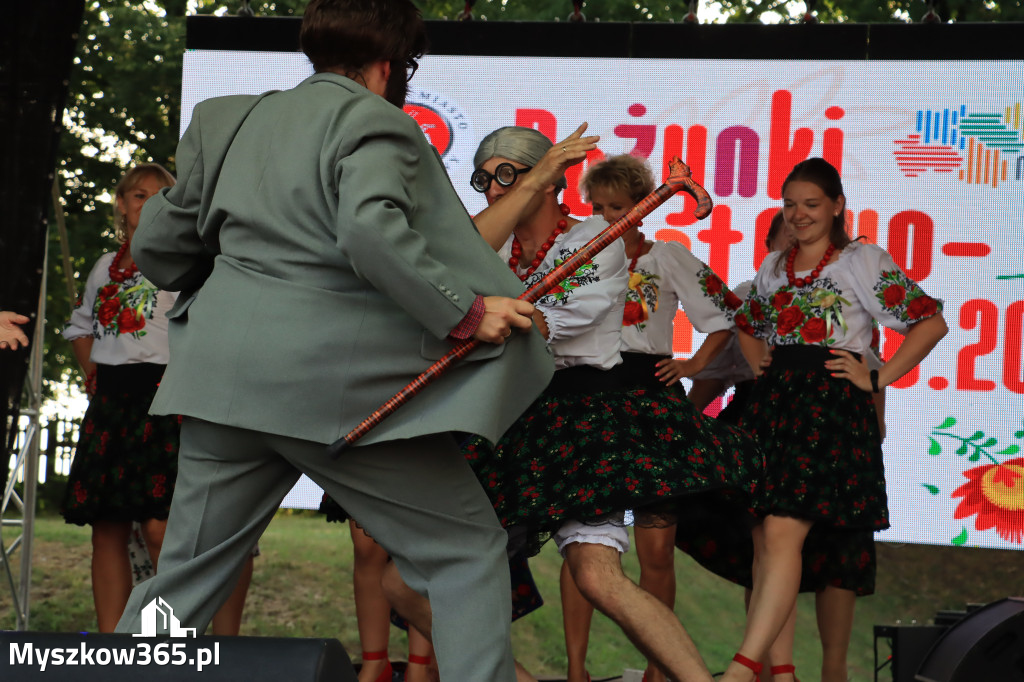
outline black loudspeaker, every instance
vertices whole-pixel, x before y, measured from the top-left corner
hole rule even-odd
[[[971,613],[948,629],[935,643],[922,662],[914,679],[918,682],[1024,682],[1024,598],[1007,598],[987,605]]]
[[[92,680],[108,682],[238,682],[357,682],[357,676],[349,658],[340,642],[334,639],[238,637],[139,637],[117,634],[13,632],[0,630],[0,655],[5,661],[2,678],[6,682],[20,682],[30,680],[81,682]]]
[[[878,625],[874,626],[875,646],[875,666],[879,670],[889,664],[892,674],[892,682],[915,682],[914,677],[921,662],[934,643],[948,628],[943,625],[918,625]],[[891,653],[888,662],[880,665],[878,645],[880,639],[887,640]]]

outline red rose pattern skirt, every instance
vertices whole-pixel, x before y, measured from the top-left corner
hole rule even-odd
[[[97,389],[84,416],[60,512],[67,522],[82,525],[100,521],[128,522],[167,518],[177,473],[180,418],[176,416],[153,416],[148,413],[165,365],[137,363],[124,365],[98,365],[97,370]]]
[[[738,524],[747,519],[762,464],[754,440],[734,427],[699,414],[677,383],[667,388],[654,379],[654,364],[661,358],[645,355],[638,361],[630,359],[607,373],[589,366],[559,370],[545,391],[493,447],[481,438],[473,438],[463,450],[493,503],[500,521],[510,533],[512,549],[534,555],[551,535],[568,520],[603,524],[612,514],[632,509],[636,525],[663,526],[675,523],[677,512],[695,505],[716,505]]]
[[[765,476],[758,488],[752,512],[760,517],[770,514],[809,519],[815,523],[804,545],[801,591],[817,591],[829,586],[851,590],[860,595],[872,594],[875,583],[874,531],[889,527],[880,435],[872,396],[846,380],[833,378],[822,364],[833,355],[817,346],[776,347],[772,365],[754,385],[738,424],[756,438],[765,456]],[[753,550],[748,527],[730,523],[714,508],[693,509],[677,528],[677,545],[711,571],[734,582],[750,587]]]

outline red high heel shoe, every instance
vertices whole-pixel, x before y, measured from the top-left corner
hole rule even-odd
[[[432,658],[429,656],[423,656],[409,653],[408,658],[408,664],[415,664],[427,666],[431,664]],[[404,679],[408,681],[408,665],[407,666],[405,672]]]
[[[792,664],[783,664],[785,665],[771,666],[770,671],[773,676],[777,674],[793,674],[794,682],[799,682],[795,675],[795,666]]]
[[[362,657],[363,661],[369,661],[386,660],[385,665],[383,670],[374,682],[391,682],[393,675],[393,668],[391,663],[387,657],[388,653],[386,649],[382,651],[368,652],[362,652]]]
[[[733,660],[734,661],[749,669],[755,673],[755,682],[760,682],[760,674],[763,668],[762,663],[754,661],[739,653],[734,655]]]

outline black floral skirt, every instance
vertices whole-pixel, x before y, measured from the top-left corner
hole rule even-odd
[[[699,414],[678,384],[666,387],[653,378],[656,357],[625,353],[625,362],[607,373],[589,366],[558,370],[549,386],[494,446],[476,437],[463,450],[494,505],[500,521],[509,531],[517,550],[533,556],[550,536],[566,522],[604,523],[622,511],[632,508],[636,525],[664,526],[675,523],[679,509],[693,505],[716,504],[738,522],[747,517],[762,464],[753,439],[731,426]]]
[[[139,363],[124,365],[98,365],[97,370],[97,389],[84,416],[60,512],[67,522],[82,525],[100,521],[128,522],[167,518],[177,473],[180,418],[176,416],[152,416],[148,412],[164,369],[163,365]]]
[[[830,585],[868,595],[874,591],[875,573],[874,531],[889,527],[880,434],[872,397],[846,380],[833,378],[823,365],[832,354],[816,347],[776,348],[771,366],[753,386],[738,424],[755,438],[765,454],[765,474],[756,491],[752,512],[758,518],[769,514],[807,519],[815,522],[804,545],[801,591],[816,591]],[[732,524],[713,508],[695,509],[677,528],[677,545],[709,570],[740,584],[750,587],[753,550],[748,527]]]

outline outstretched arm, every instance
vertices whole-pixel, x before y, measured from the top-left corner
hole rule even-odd
[[[24,315],[9,311],[0,311],[0,349],[7,349],[16,350],[21,346],[27,346],[29,342],[28,338],[19,325],[30,323],[30,318]]]

